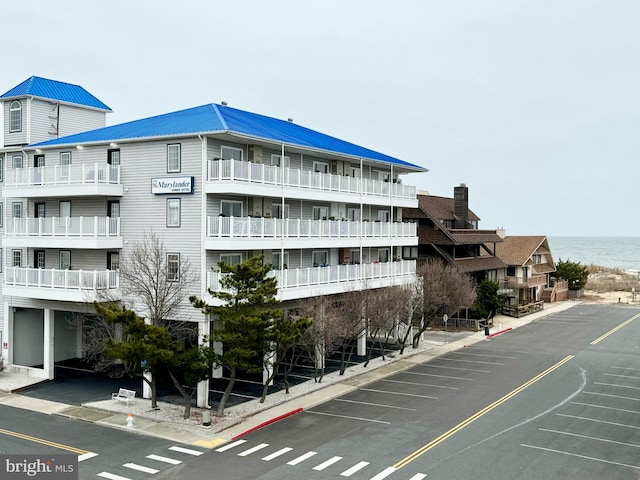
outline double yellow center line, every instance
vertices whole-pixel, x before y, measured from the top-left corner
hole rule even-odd
[[[640,314],[636,314],[636,315],[632,317],[626,321],[617,326],[590,343],[591,345],[595,345],[606,338],[625,326],[638,318],[640,318]]]
[[[0,434],[2,434],[26,440],[32,442],[53,447],[59,449],[71,452],[80,455],[84,455],[90,453],[90,452],[86,450],[73,447],[55,442],[12,431],[0,428]]]
[[[536,376],[506,395],[479,411],[456,426],[441,435],[392,466],[397,469],[401,468],[444,441],[479,418],[505,402],[542,378],[555,370],[573,358],[575,355],[569,355],[559,362]]]

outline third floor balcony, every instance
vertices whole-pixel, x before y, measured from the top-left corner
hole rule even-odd
[[[338,201],[356,203],[360,202],[377,205],[392,205],[400,207],[417,207],[416,187],[399,183],[324,173],[292,168],[272,166],[263,164],[233,160],[213,160],[208,163],[207,185],[205,187],[206,193],[219,193],[224,191],[223,186],[228,185],[231,193],[277,197],[283,195],[289,198],[300,198],[327,201]]]
[[[287,269],[277,271],[273,270],[269,273],[276,278],[278,283],[278,300],[283,301],[304,298],[311,296],[336,294],[351,291],[385,287],[406,285],[415,281],[416,261],[411,260],[392,262],[379,262],[366,264],[325,266],[321,267]],[[212,290],[221,290],[220,281],[222,273],[210,271],[207,277],[207,287]]]
[[[418,244],[417,223],[363,222],[334,220],[289,219],[245,217],[208,217],[206,244],[206,249],[225,249],[224,242],[228,242],[228,248],[235,249],[242,248],[249,249],[254,248],[256,239],[260,239],[261,248],[303,248],[318,244],[321,239],[321,244],[329,248],[338,248],[354,246],[372,247],[384,245],[410,246]]]
[[[100,217],[82,217],[67,217],[9,218],[5,227],[4,246],[13,247],[40,248],[106,249],[120,249],[124,245],[120,231],[120,218]]]
[[[76,165],[33,167],[5,170],[5,182],[3,193],[5,197],[62,197],[96,195],[107,196],[123,196],[123,187],[120,181],[120,167],[110,165],[106,163],[85,163]]]

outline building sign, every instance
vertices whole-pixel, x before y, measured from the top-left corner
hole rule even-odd
[[[187,193],[193,193],[195,180],[193,176],[183,176],[181,177],[174,177],[152,178],[151,181],[151,194],[164,194]]]

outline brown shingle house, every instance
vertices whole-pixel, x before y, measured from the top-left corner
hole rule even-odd
[[[486,279],[497,281],[499,277],[499,272],[506,268],[506,264],[496,256],[496,246],[504,241],[499,230],[482,230],[478,228],[480,219],[468,206],[468,187],[462,184],[454,188],[454,198],[443,197],[424,194],[418,194],[419,208],[404,208],[402,212],[403,220],[418,223],[418,235],[419,239],[417,247],[404,247],[402,257],[423,260],[436,258],[443,260],[463,273],[469,274],[476,284]]]

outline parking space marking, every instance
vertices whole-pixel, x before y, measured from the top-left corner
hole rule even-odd
[[[364,421],[368,422],[385,424],[389,425],[391,423],[389,422],[359,417],[347,416],[328,413],[315,411],[311,410],[307,410],[306,413],[320,415],[329,416],[338,418],[342,418],[354,420]]]
[[[631,370],[636,371],[640,371],[640,369],[636,368],[626,367],[617,366],[613,366],[609,368],[620,369]]]
[[[433,377],[442,378],[447,378],[451,379],[460,380],[474,381],[474,379],[470,378],[463,377],[451,376],[437,374],[433,374],[418,372],[413,372],[405,371],[407,372],[403,372],[403,373],[415,375],[429,376]]]
[[[537,320],[536,323],[557,324],[573,325],[580,324],[589,324],[589,322],[585,322],[570,320],[572,319],[568,319],[566,320],[561,321],[545,320]]]
[[[287,461],[287,465],[293,465],[291,466],[297,465],[301,463],[311,457],[315,456],[318,452],[310,451],[306,453],[288,462]]]
[[[410,382],[397,380],[387,379],[382,379],[379,381],[385,382],[396,383],[410,385],[423,386],[427,387],[440,388],[456,390],[458,389],[457,387],[445,386],[428,384],[424,384],[416,382]]]
[[[357,401],[338,398],[337,397],[334,401],[351,403],[363,405],[374,406],[386,408],[397,409],[401,410],[416,411],[416,409],[412,408],[402,407],[393,405],[381,404],[369,402],[363,402]]]
[[[600,382],[593,382],[594,385],[600,385],[616,387],[623,388],[638,390],[640,390],[640,387],[627,386],[625,385],[615,384]]]
[[[520,354],[528,354],[531,352],[527,351],[513,350],[508,349],[504,349],[494,348],[488,349],[483,347],[467,346],[466,345],[465,349],[470,350],[476,350],[487,351],[494,352],[492,351]]]
[[[335,456],[318,465],[312,468],[316,471],[321,471],[338,462],[343,458],[339,456]]]
[[[367,391],[377,393],[381,393],[393,395],[408,396],[410,397],[425,398],[437,400],[440,398],[438,397],[431,396],[425,395],[414,394],[399,392],[394,392],[382,390],[365,388],[361,388],[360,390],[363,391]]]
[[[469,372],[490,373],[492,372],[488,370],[477,369],[474,369],[459,367],[440,365],[419,365],[422,367],[439,368],[443,369],[458,370]],[[406,371],[402,373],[414,373],[412,372],[408,372]]]
[[[340,476],[343,476],[348,477],[352,475],[368,465],[369,465],[369,462],[366,462],[362,461],[341,473]]]
[[[596,392],[584,391],[583,393],[585,394],[615,398],[619,399],[636,401],[640,401],[640,398],[627,397],[623,396],[616,395],[603,393]]]
[[[506,356],[498,355],[487,354],[473,353],[463,352],[459,351],[455,351],[450,354],[463,355],[480,356],[485,357],[500,358],[509,359],[513,359],[515,360],[519,358],[517,357]]]
[[[410,478],[410,480],[422,480],[428,476],[425,474],[417,473],[419,474],[417,474]]]
[[[584,403],[580,402],[571,402],[572,404],[591,407],[610,410],[621,412],[637,414],[640,414],[640,411],[637,411],[612,407],[593,404]]]
[[[97,475],[97,476],[111,480],[131,480],[130,478],[117,475],[106,472],[102,472],[98,474]]]
[[[616,374],[604,373],[604,376],[609,376],[621,378],[625,378],[635,380],[640,380],[640,378],[626,375],[618,374]]]
[[[566,414],[556,413],[556,415],[569,418],[594,422],[595,423],[599,423],[616,426],[640,430],[640,427],[636,426],[607,421],[595,419],[587,417],[578,416],[570,415]]]
[[[521,444],[522,447],[524,447],[541,450],[543,451],[561,454],[574,457],[595,461],[603,463],[626,467],[640,470],[640,466],[621,463],[589,456],[553,449],[525,444]]]
[[[539,428],[540,431],[544,431],[561,435],[566,435],[581,438],[598,441],[602,442],[615,444],[637,448],[640,448],[640,445],[630,443],[595,437],[567,432],[560,431],[549,429]]]
[[[477,360],[469,360],[457,359],[446,357],[439,357],[438,360],[445,361],[461,362],[482,364],[493,365],[503,366],[506,364],[497,362],[492,362]]]

